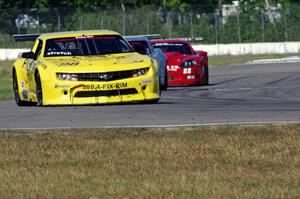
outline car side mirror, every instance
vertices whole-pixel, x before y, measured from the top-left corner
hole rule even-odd
[[[150,49],[147,48],[146,51],[146,55],[151,55]]]
[[[34,53],[30,51],[31,52],[26,52],[22,53],[22,58],[32,59],[36,59],[37,58]]]

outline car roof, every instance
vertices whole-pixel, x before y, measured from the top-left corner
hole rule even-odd
[[[47,33],[43,33],[37,38],[42,39],[58,38],[65,37],[72,37],[88,35],[120,35],[119,33],[109,30],[84,30],[80,31],[73,31],[59,32]]]

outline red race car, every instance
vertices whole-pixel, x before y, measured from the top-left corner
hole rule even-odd
[[[203,51],[196,52],[187,41],[181,40],[174,40],[168,39],[170,40],[150,40],[150,42],[154,48],[159,48],[163,51],[167,58],[167,63],[168,85],[170,86],[193,85],[209,85],[209,80],[208,61],[207,52]]]

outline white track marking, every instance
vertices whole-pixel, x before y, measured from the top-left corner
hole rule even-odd
[[[39,128],[0,128],[0,131],[15,130],[33,131],[38,130],[61,130],[66,129],[64,130],[81,129],[102,129],[129,128],[172,128],[187,127],[191,127],[212,126],[216,126],[237,125],[254,125],[275,124],[296,124],[300,123],[300,121],[267,121],[263,122],[231,122],[223,123],[225,122],[215,123],[201,123],[189,124],[161,125],[141,125],[125,126],[100,126],[80,127],[59,127]]]
[[[292,57],[288,57],[276,59],[266,59],[254,60],[246,63],[249,64],[264,64],[279,63],[289,63],[300,62],[300,57],[296,56],[290,56]]]

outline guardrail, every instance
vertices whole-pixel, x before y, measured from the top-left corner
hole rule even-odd
[[[231,44],[225,44],[203,45],[201,44],[197,45],[193,45],[194,50],[203,50],[207,51],[209,56],[220,55],[239,55],[254,54],[252,55],[259,54],[293,54],[300,53],[300,42],[276,42],[272,43],[253,43]]]

